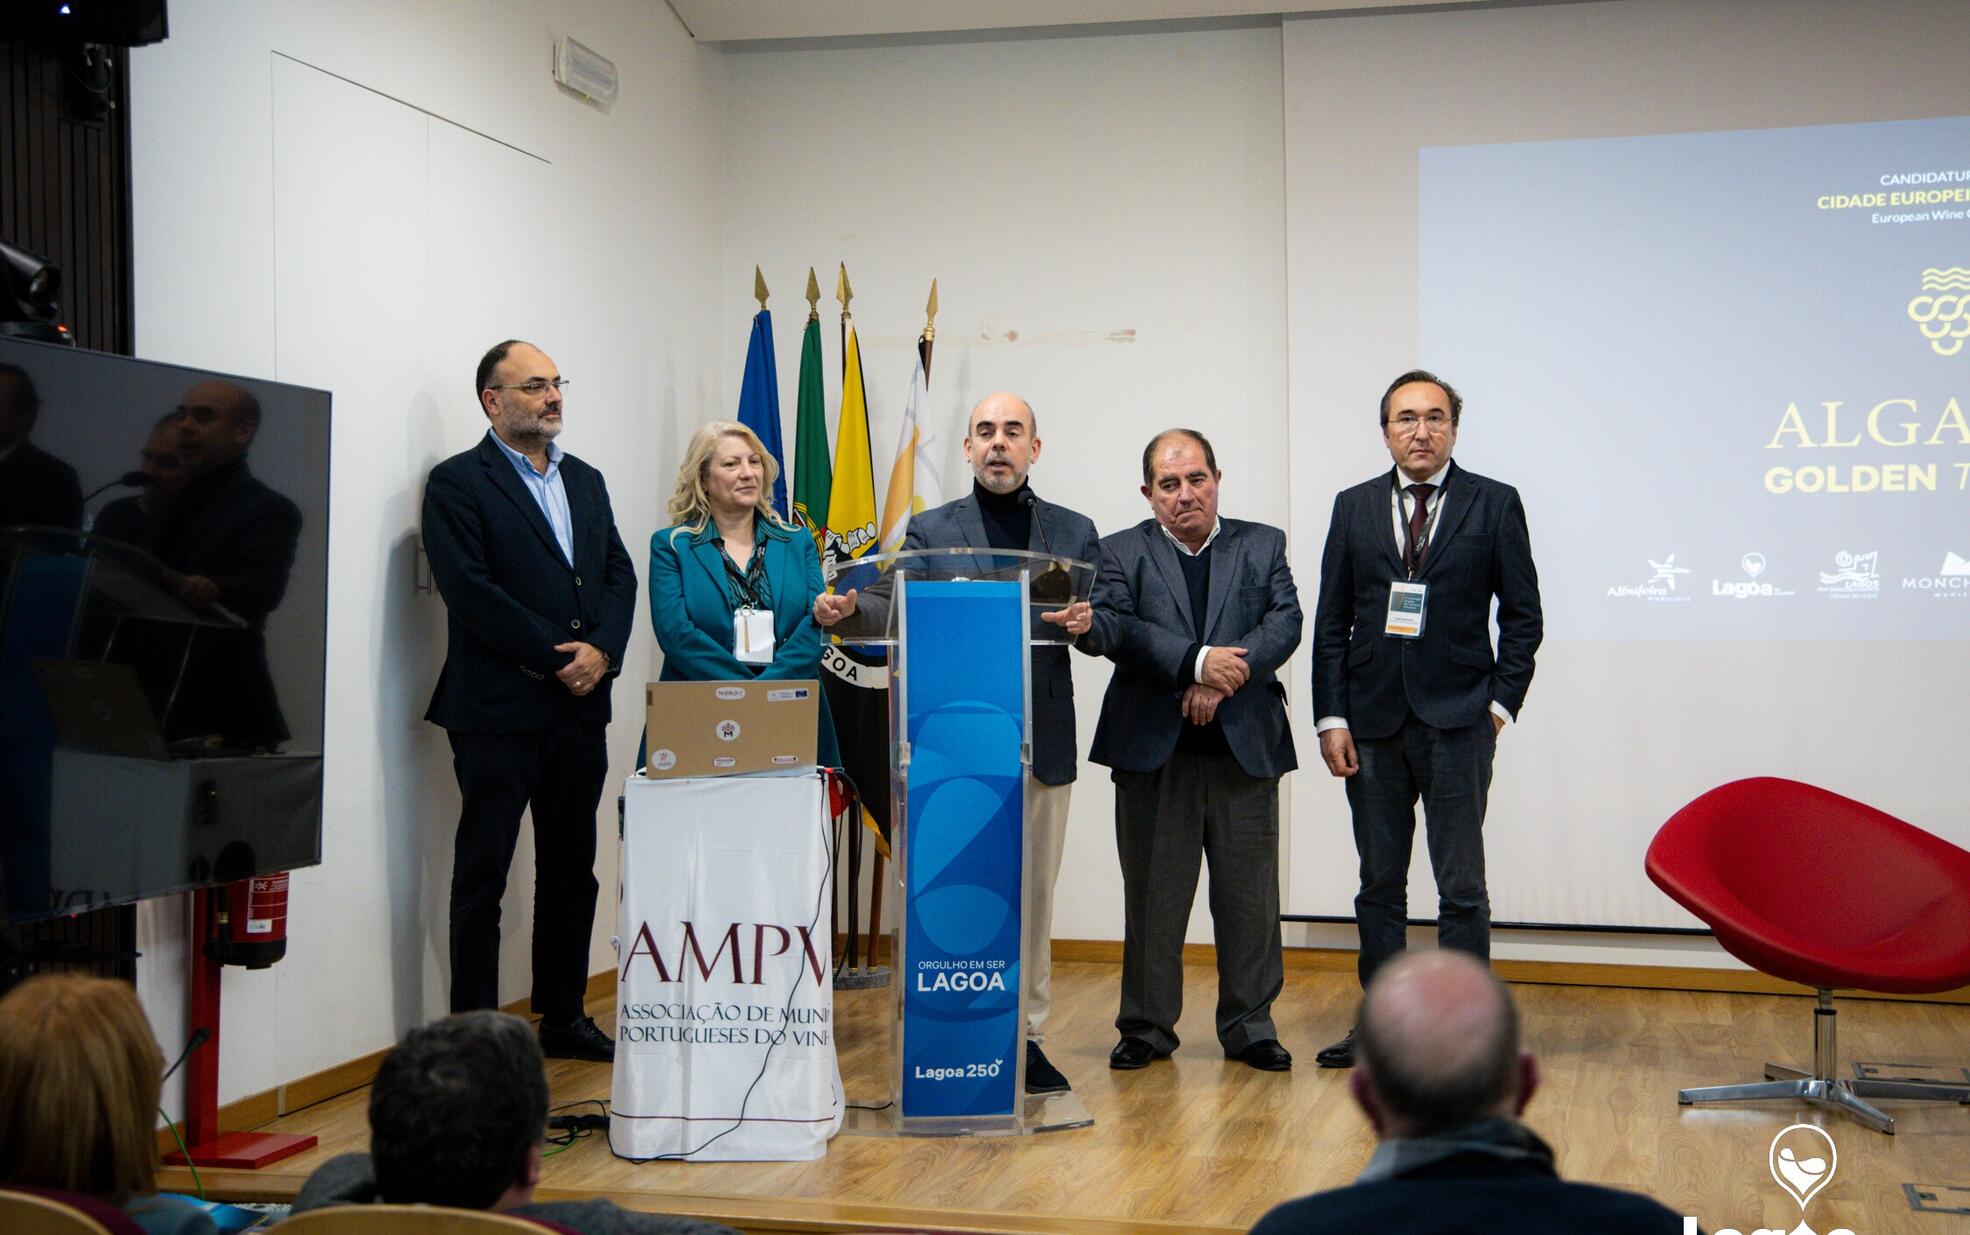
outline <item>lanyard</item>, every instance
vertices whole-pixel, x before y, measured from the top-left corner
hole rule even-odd
[[[725,569],[726,578],[731,587],[735,608],[765,609],[771,606],[770,587],[766,576],[764,560],[765,540],[763,533],[756,533],[754,550],[744,571],[739,568],[726,549],[722,537],[718,543],[720,555]]]
[[[1427,509],[1429,499],[1434,499],[1434,507],[1428,510],[1421,540],[1413,545],[1409,543],[1411,520],[1403,518],[1402,499],[1406,492],[1406,486],[1396,483],[1392,486],[1395,497],[1395,516],[1401,528],[1400,536],[1402,546],[1405,550],[1404,562],[1408,577],[1414,579],[1416,565],[1420,564],[1434,536],[1434,532],[1443,512],[1447,483],[1434,486],[1434,492],[1419,500],[1425,502]]]

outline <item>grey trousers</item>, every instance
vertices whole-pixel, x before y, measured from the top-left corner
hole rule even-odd
[[[1125,942],[1120,1008],[1115,1024],[1121,1036],[1141,1038],[1161,1053],[1174,1051],[1180,1042],[1174,1030],[1182,1007],[1184,935],[1195,895],[1201,857],[1209,862],[1209,902],[1216,940],[1219,993],[1215,1022],[1218,1040],[1228,1054],[1238,1052],[1255,1042],[1278,1037],[1270,1010],[1284,983],[1278,888],[1278,780],[1250,778],[1232,756],[1176,751],[1159,771],[1148,773],[1115,772],[1117,840],[1125,892]]]

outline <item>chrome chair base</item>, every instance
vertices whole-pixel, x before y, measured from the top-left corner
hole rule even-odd
[[[1830,990],[1819,990],[1815,1019],[1815,1072],[1811,1072],[1767,1062],[1764,1069],[1766,1082],[1679,1089],[1678,1101],[1682,1106],[1703,1103],[1782,1099],[1802,1100],[1825,1109],[1844,1111],[1876,1131],[1893,1135],[1895,1120],[1865,1099],[1908,1099],[1970,1103],[1970,1086],[1835,1077],[1835,1018]]]
[[[1769,1063],[1765,1067],[1766,1082],[1681,1089],[1678,1093],[1679,1104],[1781,1099],[1803,1100],[1825,1109],[1842,1110],[1877,1131],[1893,1135],[1895,1121],[1866,1098],[1939,1100],[1970,1104],[1970,1088],[1911,1083],[1817,1078],[1800,1070]]]

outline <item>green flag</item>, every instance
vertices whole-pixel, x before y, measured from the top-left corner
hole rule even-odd
[[[810,314],[804,333],[798,390],[793,501],[795,523],[809,530],[820,550],[825,532],[833,480],[827,429],[822,374],[820,323],[817,314]]]

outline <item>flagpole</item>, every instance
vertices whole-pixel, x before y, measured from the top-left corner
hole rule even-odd
[[[818,307],[821,292],[814,269],[809,267],[805,293],[810,313],[803,328],[796,415],[796,452],[791,508],[796,524],[803,527],[814,540],[818,554],[823,551],[827,511],[832,487],[831,449],[827,435],[821,337]]]
[[[760,267],[755,265],[753,294],[759,304],[752,321],[735,417],[738,422],[757,435],[764,452],[773,459],[776,471],[769,493],[763,495],[773,512],[782,517],[789,513],[784,433],[779,404],[779,385],[773,350],[771,315],[767,308],[768,292]]]
[[[871,907],[869,928],[870,938],[868,953],[871,964],[875,961],[876,941],[881,929],[885,866],[884,857],[879,848],[873,857]],[[926,324],[920,336],[918,348],[927,384],[930,372],[931,354],[935,339],[934,319],[938,310],[937,281],[933,278],[926,309]],[[892,820],[892,836],[894,832],[894,821]]]
[[[847,970],[859,977],[864,971],[856,899],[861,857],[861,829],[859,820],[850,825],[848,876],[848,930],[846,934]],[[836,297],[840,306],[839,327],[845,393],[848,359],[847,338],[851,318],[850,305],[853,294],[844,262],[839,262]],[[872,952],[875,930],[872,922],[869,937]],[[841,429],[837,427],[837,452]],[[846,417],[846,402],[842,416]]]
[[[926,306],[926,324],[920,336],[919,350],[924,366],[926,386],[929,380],[931,372],[931,357],[936,335],[934,321],[938,311],[938,302],[937,279],[933,278]]]
[[[839,267],[836,297],[840,305],[840,334],[845,375],[846,371],[847,357],[846,343],[849,324],[851,318],[850,303],[853,297],[853,291],[846,273],[844,261]]]

